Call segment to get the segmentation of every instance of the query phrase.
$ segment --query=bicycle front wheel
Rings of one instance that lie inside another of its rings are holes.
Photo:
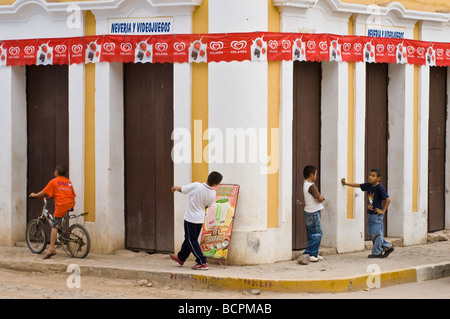
[[[75,224],[70,226],[68,232],[69,232],[68,237],[69,237],[66,244],[68,250],[72,257],[77,258],[84,258],[88,255],[90,250],[91,244],[90,236],[86,228],[82,225]]]
[[[28,247],[33,253],[38,254],[42,253],[45,249],[47,245],[48,240],[48,236],[45,230],[44,224],[38,219],[34,219],[29,222],[26,229],[26,242]]]

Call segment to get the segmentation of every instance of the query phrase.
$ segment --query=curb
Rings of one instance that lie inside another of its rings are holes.
[[[146,279],[159,285],[184,286],[188,285],[196,288],[222,290],[246,290],[257,289],[263,291],[301,293],[338,293],[365,290],[373,288],[382,288],[395,285],[436,279],[450,276],[450,261],[436,264],[431,264],[377,273],[369,273],[348,277],[328,279],[298,280],[285,280],[255,279],[212,276],[205,274],[192,274],[110,267],[85,265],[80,265],[81,275],[120,279],[135,280]],[[23,271],[39,271],[44,273],[53,272],[66,272],[67,265],[60,263],[12,262],[0,261],[0,268]]]

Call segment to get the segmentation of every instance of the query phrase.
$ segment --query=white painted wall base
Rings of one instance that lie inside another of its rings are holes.
[[[25,76],[25,67],[4,67],[0,69],[0,95],[2,98],[0,105],[0,165],[0,217],[2,221],[0,224],[0,245],[13,246],[17,241],[21,241],[25,239],[26,218],[27,182],[27,138],[26,121],[27,117],[26,113]]]
[[[412,212],[412,183],[413,161],[413,94],[412,96],[414,81],[414,66],[410,65],[405,65],[389,64],[389,71],[388,103],[389,123],[388,162],[389,187],[388,192],[391,199],[391,203],[389,208],[388,227],[387,231],[389,236],[396,237],[402,237],[405,245],[419,244],[425,242],[427,230],[427,216],[425,210],[417,212]]]
[[[96,68],[96,93],[95,102],[96,106],[95,119],[95,159],[96,173],[95,177],[96,183],[96,206],[95,223],[87,223],[88,229],[92,235],[92,252],[111,253],[118,249],[124,249],[125,222],[124,217],[124,146],[123,123],[123,63],[97,63]]]

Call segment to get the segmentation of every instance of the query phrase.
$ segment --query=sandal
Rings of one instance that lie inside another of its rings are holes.
[[[49,259],[53,256],[56,255],[56,251],[48,251],[47,254],[42,258],[45,259]]]

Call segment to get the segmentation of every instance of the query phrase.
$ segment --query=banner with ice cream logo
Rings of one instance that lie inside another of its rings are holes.
[[[207,209],[205,219],[202,230],[200,245],[203,252],[204,256],[221,260],[227,260],[236,208],[239,190],[239,185],[227,184],[222,184],[214,188],[216,192],[216,196],[215,203]]]
[[[110,62],[135,63],[201,63],[243,61],[263,62],[272,61],[319,61],[411,64],[433,66],[450,66],[450,43],[438,42],[428,42],[409,39],[322,34],[267,32],[246,32],[248,33],[144,35],[103,35],[83,37],[15,40],[0,40],[0,66],[73,64]]]

